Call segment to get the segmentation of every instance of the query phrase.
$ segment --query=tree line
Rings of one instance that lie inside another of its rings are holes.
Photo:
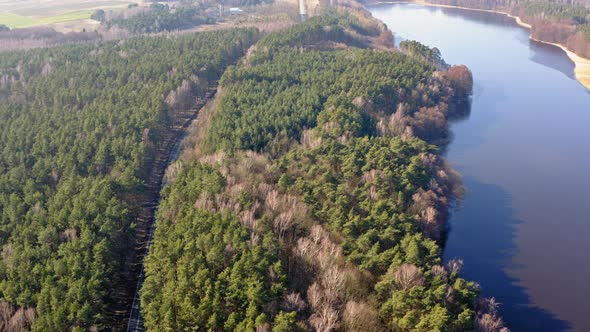
[[[214,23],[216,19],[204,10],[207,8],[204,4],[200,6],[185,5],[172,8],[167,4],[153,3],[147,8],[132,7],[121,14],[112,14],[107,15],[104,10],[99,9],[92,14],[92,18],[99,21],[108,27],[115,25],[136,34],[187,29],[204,24]]]
[[[433,0],[429,2],[441,4],[471,8],[504,11],[519,17],[525,22],[532,25],[531,34],[534,38],[549,42],[562,44],[582,57],[590,58],[590,10],[588,1],[549,1],[543,0],[539,1],[523,0],[495,0],[491,1],[483,0]]]

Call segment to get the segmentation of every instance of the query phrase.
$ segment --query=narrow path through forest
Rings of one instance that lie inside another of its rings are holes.
[[[196,98],[195,107],[183,112],[176,112],[171,126],[165,133],[157,147],[153,163],[150,170],[145,194],[141,196],[137,204],[140,208],[136,222],[136,227],[133,238],[134,245],[130,246],[126,258],[124,275],[126,280],[124,289],[122,289],[117,300],[117,308],[115,312],[116,320],[121,322],[120,329],[130,331],[143,331],[143,323],[140,308],[140,292],[144,279],[144,259],[148,252],[154,230],[155,217],[160,201],[160,194],[163,184],[163,178],[168,166],[179,157],[182,142],[192,122],[196,119],[200,109],[205,106],[208,100],[214,97],[215,88],[211,88],[203,98]],[[135,288],[130,287],[135,284]]]

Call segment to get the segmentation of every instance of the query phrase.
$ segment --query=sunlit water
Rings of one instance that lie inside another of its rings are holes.
[[[401,39],[415,39],[429,46],[439,48],[447,62],[453,64],[466,64],[473,72],[475,80],[473,103],[470,117],[453,125],[454,139],[448,149],[447,157],[463,176],[466,188],[466,199],[451,218],[451,229],[445,249],[445,259],[459,257],[465,260],[464,276],[482,284],[484,296],[494,296],[502,304],[501,311],[512,331],[590,331],[590,93],[573,78],[574,65],[560,49],[528,40],[529,32],[507,17],[497,14],[403,4],[369,6],[374,16],[384,21],[395,34],[397,43]]]

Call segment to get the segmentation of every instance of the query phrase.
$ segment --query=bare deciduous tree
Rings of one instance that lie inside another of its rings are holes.
[[[43,66],[41,70],[41,74],[42,76],[46,76],[50,74],[53,70],[53,68],[50,62],[46,62]]]
[[[260,239],[259,235],[255,232],[251,232],[250,237],[250,245],[253,246],[258,244],[260,240]]]
[[[336,305],[342,296],[344,292],[344,286],[345,280],[343,271],[335,265],[322,272],[321,279],[321,285],[323,285],[325,302],[329,305]]]
[[[2,259],[5,261],[9,259],[12,255],[13,251],[13,247],[11,243],[7,243],[2,249]],[[2,302],[0,302],[0,303],[4,303]]]
[[[279,214],[273,221],[273,229],[278,236],[280,240],[283,240],[285,234],[288,230],[294,226],[293,212],[292,210],[288,210]]]
[[[439,276],[445,283],[448,278],[448,274],[446,269],[442,266],[438,265],[434,265],[431,269],[432,274],[435,276]]]
[[[315,282],[308,288],[307,293],[307,297],[308,301],[312,308],[319,308],[323,305],[324,299],[323,292],[321,288],[318,283]]]
[[[192,85],[188,80],[183,80],[181,84],[177,89],[170,92],[166,98],[166,102],[171,109],[175,111],[187,110],[191,108],[194,102],[194,97]]]
[[[301,144],[307,149],[314,149],[320,146],[322,140],[320,136],[315,133],[317,132],[307,129],[309,130],[304,130],[301,136]]]
[[[8,330],[10,319],[12,316],[14,312],[14,307],[9,303],[5,301],[0,301],[0,331],[4,331]]]
[[[397,286],[402,289],[408,290],[416,286],[422,285],[424,283],[424,279],[420,270],[418,267],[412,264],[403,264],[394,270],[393,275],[393,279]]]
[[[269,332],[271,331],[271,327],[269,323],[264,323],[257,326],[256,327],[256,332]]]
[[[461,96],[467,96],[471,95],[473,88],[473,77],[471,71],[464,65],[460,65],[458,66],[452,66],[447,72],[447,78],[450,80],[451,84],[455,90],[455,92]]]
[[[306,304],[305,302],[301,297],[299,293],[289,293],[289,294],[285,296],[283,303],[283,309],[288,312],[293,312],[291,311],[299,312],[303,312],[306,308]]]
[[[212,212],[216,212],[217,211],[215,205],[215,203],[211,200],[209,198],[205,193],[201,193],[201,194],[197,200],[194,205],[194,208],[199,209],[201,209]]]
[[[29,330],[31,326],[37,317],[36,312],[34,308],[29,308],[25,309],[21,307],[17,308],[5,301],[0,301],[0,331],[17,332]]]
[[[72,241],[78,238],[77,231],[77,230],[73,228],[69,228],[65,230],[60,234],[60,239],[63,241]]]
[[[226,153],[222,151],[221,151],[216,152],[216,153],[204,156],[199,159],[200,162],[213,166],[217,166],[222,164],[223,162],[227,157]]]
[[[462,259],[452,259],[446,264],[446,268],[449,274],[453,274],[458,273],[462,270],[464,264]]]
[[[416,192],[412,197],[413,203],[410,209],[414,214],[414,217],[421,227],[426,236],[436,239],[441,238],[443,228],[447,215],[447,202],[448,201],[431,190],[426,191],[420,188]]]
[[[309,320],[311,325],[314,327],[315,331],[322,332],[327,332],[335,330],[338,326],[339,321],[339,317],[338,312],[329,306],[325,306],[317,313],[312,314]]]
[[[255,217],[255,213],[253,209],[249,209],[251,210],[242,211],[239,216],[241,224],[248,228],[252,230],[256,228],[257,224],[257,220]]]
[[[366,303],[362,302],[348,301],[343,314],[343,319],[346,331],[357,332],[376,332],[383,331],[386,329],[381,324],[378,312]]]
[[[375,186],[370,186],[370,187],[367,193],[368,197],[372,200],[374,200],[378,199],[378,195],[379,197],[377,190]]]
[[[273,212],[277,212],[280,203],[278,191],[273,189],[266,196],[265,203],[268,208]]]
[[[486,313],[477,316],[475,320],[475,325],[474,332],[510,332],[504,325],[503,320],[499,317]]]
[[[372,170],[364,172],[363,175],[363,180],[365,183],[369,183],[375,181],[381,175],[382,171],[377,169],[372,169]]]

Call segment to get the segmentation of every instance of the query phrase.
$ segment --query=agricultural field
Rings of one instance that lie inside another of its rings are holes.
[[[93,11],[99,8],[106,9],[123,8],[133,2],[137,3],[143,1],[97,0],[84,0],[80,1],[70,0],[44,0],[40,1],[34,0],[25,0],[21,1],[11,0],[0,0],[0,24],[4,24],[11,28],[21,28],[41,25],[45,25],[89,19]]]

